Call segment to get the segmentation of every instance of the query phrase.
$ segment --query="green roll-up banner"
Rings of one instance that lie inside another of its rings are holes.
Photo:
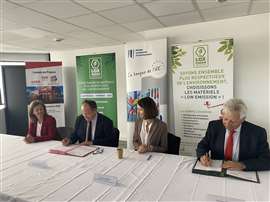
[[[78,114],[82,113],[80,108],[82,101],[86,99],[95,100],[98,106],[98,112],[102,113],[108,117],[113,120],[114,127],[117,127],[117,106],[116,83],[116,72],[115,53],[110,53],[106,54],[89,55],[79,56],[76,57],[77,71],[77,98]]]

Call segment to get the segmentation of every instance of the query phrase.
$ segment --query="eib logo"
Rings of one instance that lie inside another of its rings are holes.
[[[208,67],[208,45],[201,45],[197,46],[194,46],[193,49],[193,65],[195,68],[198,67]]]
[[[101,57],[97,57],[93,58],[90,58],[89,61],[89,79],[101,79],[102,77],[102,61]]]

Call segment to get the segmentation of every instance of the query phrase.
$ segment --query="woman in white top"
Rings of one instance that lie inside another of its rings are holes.
[[[166,152],[167,150],[167,133],[168,135],[167,127],[166,123],[165,123],[157,118],[158,114],[158,110],[156,104],[153,99],[150,98],[150,97],[146,97],[139,100],[138,104],[141,108],[140,114],[141,118],[135,122],[135,128],[133,137],[133,141],[134,149],[139,151],[139,153],[154,152]]]

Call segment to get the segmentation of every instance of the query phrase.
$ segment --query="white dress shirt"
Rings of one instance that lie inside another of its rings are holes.
[[[91,133],[91,141],[93,141],[95,136],[95,132],[97,120],[98,114],[96,114],[96,115],[93,120],[92,119],[89,123],[86,119],[87,123],[86,134],[85,142],[86,141],[88,140],[88,136],[90,124],[91,122],[91,130],[92,128]]]

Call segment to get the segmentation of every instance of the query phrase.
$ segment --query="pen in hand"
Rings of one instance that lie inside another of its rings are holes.
[[[206,153],[206,154],[200,157],[200,160],[201,164],[208,167],[209,166],[211,166],[211,160],[208,153]]]

